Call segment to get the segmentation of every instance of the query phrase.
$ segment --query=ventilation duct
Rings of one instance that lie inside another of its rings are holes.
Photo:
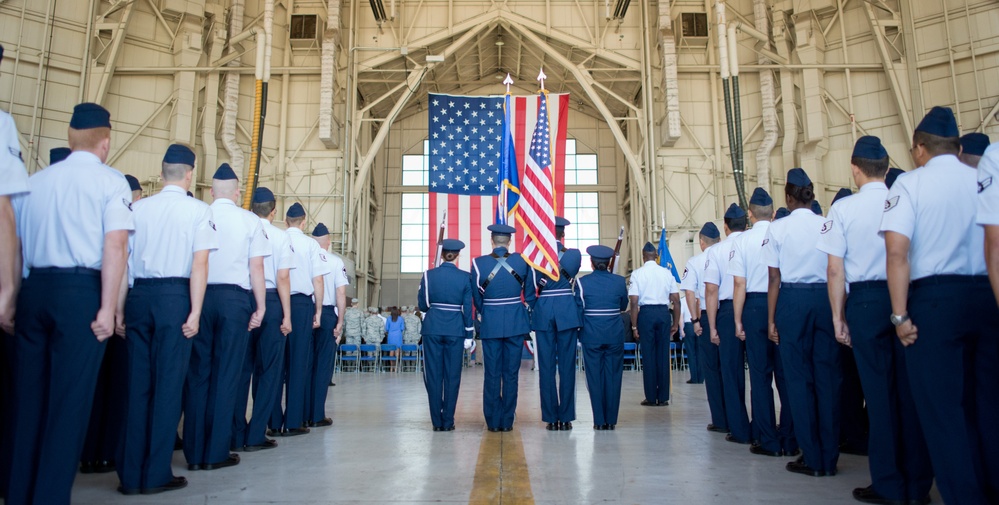
[[[626,14],[628,8],[630,4],[630,0],[617,0],[616,3],[613,14],[613,18],[620,20],[624,18]]]
[[[380,24],[388,20],[383,0],[369,0],[369,1],[375,20]]]
[[[337,49],[339,41],[340,15],[340,0],[329,0],[327,19],[327,28],[323,36],[321,52],[321,69],[318,136],[328,150],[339,147],[340,127],[334,116],[334,98],[336,87],[336,71]]]
[[[244,154],[236,138],[236,122],[237,118],[240,82],[240,72],[226,72],[224,97],[223,101],[222,138],[223,145],[229,156],[231,167],[238,173],[243,173],[245,160]],[[231,40],[243,31],[244,7],[244,0],[233,0],[232,6],[229,13],[230,19],[229,24],[230,52],[234,51]],[[229,66],[240,66],[239,60],[230,61]]]
[[[770,156],[777,143],[779,135],[776,106],[774,74],[772,70],[764,68],[760,70],[759,77],[761,90],[763,139],[756,152],[757,174],[757,181],[758,185],[770,191]],[[770,19],[767,11],[766,0],[754,0],[754,23],[757,30],[769,38],[770,32]],[[767,65],[771,63],[767,56],[760,55],[757,62],[761,65]],[[770,50],[769,43],[765,49]]]
[[[661,146],[666,147],[672,147],[681,136],[681,127],[678,84],[676,46],[669,6],[669,2],[660,2],[658,7],[659,41],[663,67],[663,87],[666,105],[666,114],[660,126],[661,136]]]

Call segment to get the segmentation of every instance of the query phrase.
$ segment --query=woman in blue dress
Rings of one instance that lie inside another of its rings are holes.
[[[400,349],[403,343],[403,334],[405,330],[405,323],[400,311],[397,307],[392,307],[390,318],[386,319],[385,328],[387,335],[387,344],[395,346],[395,350],[391,351],[391,355],[396,359],[393,361],[391,371],[395,373],[401,353]]]

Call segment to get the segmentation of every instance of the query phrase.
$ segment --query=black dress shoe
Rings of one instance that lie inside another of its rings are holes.
[[[894,500],[886,498],[873,489],[873,486],[869,486],[864,488],[855,488],[852,493],[854,499],[861,502],[882,505],[908,505],[907,501],[903,500]]]
[[[502,429],[489,427],[487,428],[489,432],[500,432],[501,430]]]
[[[116,468],[115,461],[100,461],[95,464],[93,468],[93,472],[97,474],[114,472]]]
[[[191,471],[198,471],[203,469],[203,465],[199,464],[188,464],[188,470]]]
[[[668,406],[669,404],[668,400],[663,400],[665,401],[658,401],[656,402],[656,406]]]
[[[159,487],[147,488],[141,490],[141,494],[145,495],[149,495],[181,489],[186,487],[188,483],[185,477],[182,476],[178,477],[173,477],[173,479],[164,485]]]
[[[333,422],[331,418],[327,417],[317,422],[312,423],[312,426],[317,427],[325,427],[332,426]]]
[[[276,429],[268,429],[266,432],[266,436],[271,437],[278,437],[283,436],[280,430]]]
[[[761,455],[775,457],[779,457],[782,455],[782,451],[770,451],[764,448],[758,444],[753,444],[750,448],[750,452],[757,455]]]
[[[786,449],[782,451],[782,455],[786,457],[797,457],[801,455],[801,453],[800,448],[796,449],[792,450],[794,451],[787,451]]]
[[[203,465],[203,470],[213,470],[225,468],[235,466],[240,463],[240,457],[236,454],[230,454],[227,459],[221,462],[217,463]]]
[[[453,431],[455,430],[455,426],[453,425],[450,426],[441,428],[441,431]]]
[[[594,430],[601,431],[605,429],[604,426],[606,425],[594,425],[593,428]]]
[[[96,462],[81,462],[79,472],[85,474],[90,474],[94,473],[94,467],[96,466]]]
[[[615,424],[608,424],[610,425],[606,425],[608,430],[615,430],[616,426]]]
[[[561,422],[559,426],[559,430],[563,431],[567,431],[572,430],[572,423],[570,422]]]
[[[642,406],[657,406],[657,402],[653,401],[646,400],[642,400],[640,404]]]
[[[511,427],[508,427],[500,428],[501,433],[502,432],[511,432],[512,430],[512,425]]]
[[[558,422],[552,423],[550,422],[546,424],[546,430],[549,431],[557,431],[561,428],[560,427]]]
[[[117,491],[123,495],[129,496],[141,494],[141,489],[133,489],[125,488],[119,484]]]
[[[601,428],[603,430],[608,430],[612,429],[609,427],[612,425],[608,424],[603,424]]]
[[[297,436],[306,434],[310,433],[310,429],[306,427],[302,427],[298,428],[290,429],[282,432],[282,436],[287,437]]]
[[[437,432],[442,431],[442,428],[437,426],[434,426],[433,429],[434,432]]]
[[[732,434],[728,434],[725,438],[726,441],[734,443],[746,445],[751,443],[748,441],[741,441],[735,438]]]
[[[725,428],[721,428],[716,426],[712,424],[708,424],[707,426],[707,430],[712,432],[723,433],[729,433],[729,430]]]
[[[329,387],[333,387],[337,385],[334,382],[330,382]]]
[[[266,439],[263,443],[255,445],[249,445],[244,447],[244,452],[254,452],[262,450],[271,449],[278,447],[278,443],[276,440]]]
[[[830,476],[835,475],[835,471],[830,472],[814,469],[810,467],[804,462],[802,458],[797,459],[799,460],[787,463],[786,468],[789,472],[816,477]]]

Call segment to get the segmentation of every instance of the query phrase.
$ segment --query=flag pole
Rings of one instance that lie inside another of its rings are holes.
[[[509,180],[509,174],[504,172],[501,176],[501,188],[499,198],[499,209],[500,223],[507,224],[509,219],[508,212],[508,195],[509,189],[506,185],[506,181]],[[511,94],[510,88],[514,81],[508,72],[503,82],[506,87],[506,95],[504,103],[504,122],[510,119],[509,103]],[[507,171],[511,169],[509,162],[503,169]],[[505,144],[502,149],[505,149]]]
[[[442,256],[442,252],[443,246],[442,242],[444,238],[445,228],[447,220],[447,209],[445,209],[440,223],[436,249],[433,264],[434,269],[439,266],[439,262]]]

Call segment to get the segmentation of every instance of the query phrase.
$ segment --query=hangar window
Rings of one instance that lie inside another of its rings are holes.
[[[429,263],[428,251],[429,247],[428,223],[429,209],[429,193],[403,193],[402,198],[401,221],[401,239],[400,272],[405,273],[422,273]]]
[[[565,228],[565,240],[564,245],[568,248],[578,248],[582,255],[581,271],[591,272],[590,259],[585,250],[589,246],[598,244],[600,239],[599,226],[599,195],[595,192],[580,192],[578,193],[565,193],[564,212],[564,217],[570,221],[571,225]]]

